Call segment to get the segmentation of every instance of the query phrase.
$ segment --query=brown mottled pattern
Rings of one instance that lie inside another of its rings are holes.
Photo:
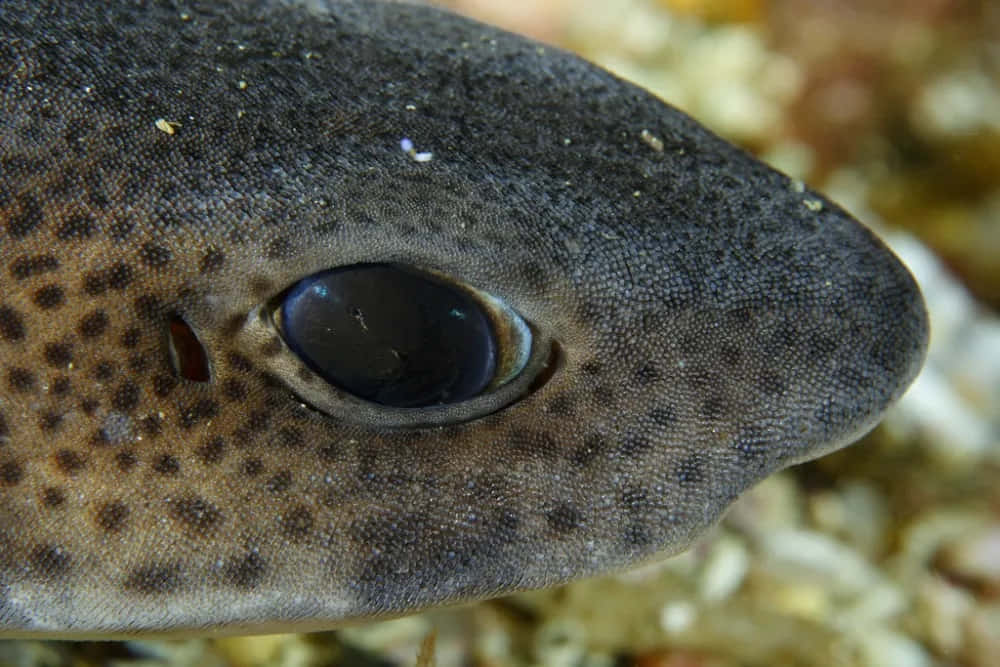
[[[0,10],[0,633],[7,635],[112,636],[146,632],[305,629],[562,582],[685,548],[747,487],[775,470],[845,445],[867,430],[913,378],[920,364],[928,330],[921,297],[908,272],[872,234],[828,201],[764,166],[648,94],[566,53],[425,7],[348,1],[324,9],[237,3],[45,2],[10,0]],[[386,427],[378,418],[331,417],[316,407],[347,400],[298,362],[279,335],[250,314],[297,280],[322,269],[366,262],[397,262],[432,270],[503,299],[558,345],[549,378],[489,416],[435,427]],[[212,381],[196,384],[177,375],[167,354],[168,322],[175,316],[188,323],[207,349]],[[399,148],[405,136],[434,159],[418,163]],[[642,141],[646,129],[664,143]]]

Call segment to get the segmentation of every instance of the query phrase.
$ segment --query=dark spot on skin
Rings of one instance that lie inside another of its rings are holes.
[[[131,451],[122,451],[115,455],[115,461],[119,469],[124,472],[127,472],[133,468],[138,462],[137,456]]]
[[[218,413],[218,404],[213,399],[202,399],[182,411],[180,423],[183,428],[190,428],[202,421],[215,417]]]
[[[644,514],[648,509],[648,495],[644,489],[635,485],[629,485],[624,488],[621,493],[621,504],[630,514],[640,515]]]
[[[578,467],[586,467],[600,454],[607,449],[607,441],[602,435],[594,434],[586,437],[582,445],[576,448],[570,456],[570,461]]]
[[[282,351],[282,343],[280,339],[275,336],[261,346],[260,349],[262,355],[268,357],[273,357]]]
[[[65,500],[65,493],[61,489],[53,487],[48,487],[42,491],[41,503],[48,508],[56,508],[64,504]]]
[[[254,477],[261,473],[264,467],[262,462],[258,459],[252,458],[243,461],[241,468],[243,474],[249,477]]]
[[[153,564],[134,569],[125,580],[125,587],[130,590],[148,594],[159,594],[177,591],[183,585],[179,566],[172,564]]]
[[[276,375],[266,372],[261,372],[259,375],[259,380],[263,386],[269,389],[278,389],[284,386],[283,382]],[[272,404],[271,407],[275,407]]]
[[[137,328],[130,328],[123,332],[120,339],[121,345],[127,349],[133,349],[139,344],[141,337],[141,330]]]
[[[54,457],[56,465],[62,472],[69,475],[73,475],[80,471],[85,465],[85,458],[75,451],[68,449],[61,449],[55,453]]]
[[[531,457],[549,458],[556,455],[558,451],[556,444],[552,436],[545,432],[516,428],[510,431],[507,440],[508,446],[517,453]]]
[[[45,411],[39,418],[39,427],[44,431],[53,431],[63,422],[63,414],[52,411]]]
[[[222,519],[221,511],[213,504],[199,497],[192,497],[174,501],[171,505],[172,516],[183,525],[193,534],[199,537],[206,537],[212,534]]]
[[[230,352],[227,356],[228,365],[233,369],[242,372],[249,372],[253,370],[253,364],[244,356],[234,352]]]
[[[642,434],[628,434],[624,439],[619,449],[620,453],[627,457],[634,457],[642,454],[650,449],[651,445],[649,438]]]
[[[644,387],[656,383],[661,379],[662,375],[661,373],[654,365],[647,363],[636,370],[634,374],[635,382],[639,385]]]
[[[269,296],[272,289],[272,282],[266,278],[261,276],[255,276],[250,279],[249,283],[251,291],[256,297],[261,298]]]
[[[122,262],[120,262],[107,269],[105,279],[108,287],[114,290],[124,290],[132,283],[134,276],[134,271],[131,266]]]
[[[25,237],[32,233],[43,222],[43,214],[42,209],[37,199],[30,195],[26,195],[19,198],[20,211],[10,219],[7,225],[7,231],[11,238],[16,239],[20,239]]]
[[[65,293],[63,288],[59,285],[51,284],[40,288],[33,293],[33,301],[40,309],[54,309],[60,307],[65,301]]]
[[[56,233],[57,238],[62,241],[66,241],[86,239],[93,235],[96,228],[95,222],[91,216],[87,215],[77,215],[72,217],[59,226]]]
[[[117,220],[110,225],[109,232],[113,240],[120,242],[126,239],[130,234],[135,224],[129,220]]]
[[[160,374],[153,377],[153,390],[156,395],[160,397],[164,397],[168,396],[177,384],[178,380],[170,375]]]
[[[586,326],[591,324],[603,316],[607,315],[607,308],[603,307],[602,304],[596,301],[589,300],[581,303],[577,310],[577,316],[582,323]]]
[[[22,340],[25,336],[25,327],[23,319],[19,313],[12,308],[5,306],[0,306],[0,338],[6,341],[11,342]]]
[[[96,296],[105,292],[107,288],[106,282],[101,272],[92,272],[85,275],[83,281],[83,289],[84,293],[90,296]]]
[[[250,414],[245,427],[251,432],[257,433],[266,431],[269,426],[270,420],[270,413],[263,411],[252,411]]]
[[[107,360],[102,360],[95,366],[94,373],[94,378],[101,382],[105,382],[113,378],[116,370],[114,364]]]
[[[9,439],[10,433],[6,418],[1,411],[0,414],[0,445],[3,445],[5,440]]]
[[[200,261],[199,266],[200,273],[204,274],[214,272],[220,269],[225,264],[225,257],[222,251],[211,247],[205,254]]]
[[[678,483],[682,485],[698,485],[705,481],[703,460],[698,455],[689,455],[680,460],[677,464],[674,471],[674,475]]]
[[[520,282],[536,292],[540,293],[545,292],[549,284],[548,273],[543,267],[536,262],[532,261],[528,261],[521,264],[519,272]]]
[[[286,470],[282,470],[268,479],[265,486],[269,492],[276,493],[281,493],[286,491],[291,487],[292,481],[292,477],[290,472]]]
[[[151,438],[154,438],[161,434],[163,428],[162,423],[162,419],[157,415],[153,414],[142,418],[139,422],[139,425],[145,435]]]
[[[60,578],[68,572],[71,564],[71,559],[68,553],[62,547],[53,545],[45,545],[36,548],[30,555],[30,563],[33,570],[40,576],[46,578]]]
[[[550,400],[547,405],[547,410],[552,416],[563,417],[573,416],[575,400],[572,395],[563,393]]]
[[[566,533],[575,529],[579,528],[582,522],[582,516],[580,512],[569,504],[561,503],[554,508],[546,513],[546,519],[551,529],[558,533]]]
[[[805,343],[808,348],[809,352],[808,356],[816,362],[828,359],[839,350],[839,345],[837,341],[821,333],[815,333],[805,338]]]
[[[603,373],[603,364],[597,360],[592,360],[585,363],[581,366],[581,371],[585,374],[592,377],[599,375]]]
[[[623,540],[627,546],[640,548],[649,544],[652,540],[649,530],[636,522],[627,526],[623,532]]]
[[[282,427],[275,435],[275,443],[280,446],[285,447],[300,447],[303,443],[303,439],[301,430],[293,427]]]
[[[175,475],[179,473],[180,469],[180,464],[178,459],[172,455],[168,454],[160,454],[154,459],[153,466],[153,470],[160,474],[169,475]]]
[[[51,394],[58,396],[63,396],[69,393],[72,388],[69,378],[65,376],[57,376],[53,381],[50,388]]]
[[[311,511],[303,505],[298,505],[282,517],[282,524],[284,532],[289,538],[297,541],[308,537],[311,532],[313,524],[313,517]]]
[[[66,368],[73,360],[72,349],[72,345],[67,343],[47,343],[43,349],[43,355],[48,364],[56,368]]]
[[[0,481],[6,486],[15,486],[23,479],[23,470],[20,464],[12,461],[7,461],[0,465]]]
[[[676,410],[670,406],[661,406],[650,411],[648,415],[651,422],[656,425],[664,429],[673,427],[677,421]]]
[[[234,378],[230,378],[223,382],[222,387],[224,395],[229,399],[236,402],[241,402],[245,400],[247,395],[247,388],[245,382]]]
[[[170,263],[172,256],[170,250],[162,246],[149,242],[143,244],[140,250],[140,258],[145,265],[155,269],[163,268]]]
[[[247,589],[255,587],[263,577],[266,571],[266,564],[263,558],[255,551],[251,551],[246,556],[236,559],[230,559],[225,566],[225,578],[228,583],[237,587]]]
[[[160,300],[155,296],[147,294],[139,297],[134,301],[134,306],[137,316],[141,319],[149,321],[154,321],[161,318],[163,310]]]
[[[704,418],[708,420],[721,420],[726,414],[726,401],[720,396],[711,396],[702,403],[701,408],[701,413]]]
[[[34,256],[24,256],[20,257],[13,262],[10,270],[12,277],[18,280],[22,280],[45,273],[57,270],[61,266],[56,257],[52,255],[36,255]]]
[[[341,459],[342,453],[342,448],[337,443],[331,442],[318,448],[317,452],[321,460],[328,462],[335,462]]]
[[[771,441],[759,427],[753,426],[747,426],[740,431],[730,445],[740,453],[740,458],[745,461],[749,461],[760,458],[765,456],[771,448]]]
[[[610,406],[614,404],[616,394],[613,388],[606,384],[598,384],[592,388],[591,392],[594,399],[600,404]]]
[[[286,258],[290,255],[292,248],[291,243],[284,237],[273,239],[266,244],[266,257],[269,259],[274,260]]]
[[[35,383],[35,378],[34,374],[26,369],[17,367],[8,369],[7,379],[9,387],[14,391],[24,393],[32,391]]]
[[[687,357],[699,354],[703,348],[704,341],[702,337],[694,333],[683,336],[678,342],[678,350],[686,357]]]
[[[225,453],[225,447],[223,437],[214,437],[196,450],[196,454],[203,463],[208,464],[216,464],[223,460]]]
[[[96,310],[83,317],[80,321],[77,330],[82,337],[90,339],[99,337],[106,331],[110,321],[108,315],[102,310]]]
[[[223,336],[230,338],[239,333],[242,329],[246,321],[246,316],[242,314],[238,314],[228,317],[222,327],[222,332]]]
[[[94,414],[99,406],[99,402],[97,399],[90,397],[81,400],[81,409],[86,415],[91,416]]]
[[[95,518],[98,527],[107,532],[117,532],[122,529],[130,513],[128,506],[121,502],[116,501],[104,504],[98,511]]]
[[[87,273],[83,279],[83,291],[87,294],[93,296],[101,295],[109,289],[122,290],[126,288],[132,283],[134,276],[132,267],[127,264],[120,262],[108,268]]]
[[[128,364],[129,369],[134,373],[141,374],[149,368],[149,360],[145,357],[141,355],[133,355],[129,357]]]
[[[138,386],[130,380],[126,380],[117,388],[111,402],[112,407],[117,410],[127,413],[132,411],[138,406],[140,399],[140,390]]]
[[[742,359],[742,350],[733,344],[725,343],[720,346],[718,351],[720,359],[728,366],[732,368],[736,367]]]

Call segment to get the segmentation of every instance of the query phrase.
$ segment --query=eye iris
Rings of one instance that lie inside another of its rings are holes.
[[[418,407],[462,401],[480,394],[495,376],[497,360],[497,338],[488,316],[471,296],[429,276],[390,265],[360,265],[313,274],[293,286],[280,306],[283,335],[290,348],[324,379],[361,398],[391,407]]]

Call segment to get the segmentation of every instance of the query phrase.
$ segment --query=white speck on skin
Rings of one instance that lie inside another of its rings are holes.
[[[400,148],[406,153],[416,162],[430,162],[433,158],[433,152],[418,152],[413,143],[409,138],[405,137],[400,140]]]
[[[661,153],[664,149],[664,145],[662,140],[647,129],[643,129],[640,135],[641,140],[655,151]]]
[[[169,135],[175,134],[177,125],[179,127],[179,123],[172,121],[168,121],[162,117],[155,120],[154,124],[157,129]]]

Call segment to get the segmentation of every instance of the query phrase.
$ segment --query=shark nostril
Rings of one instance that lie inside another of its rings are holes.
[[[207,382],[211,379],[210,366],[206,350],[189,324],[180,315],[172,315],[169,321],[168,332],[168,346],[170,359],[175,372],[182,378],[195,382]]]

